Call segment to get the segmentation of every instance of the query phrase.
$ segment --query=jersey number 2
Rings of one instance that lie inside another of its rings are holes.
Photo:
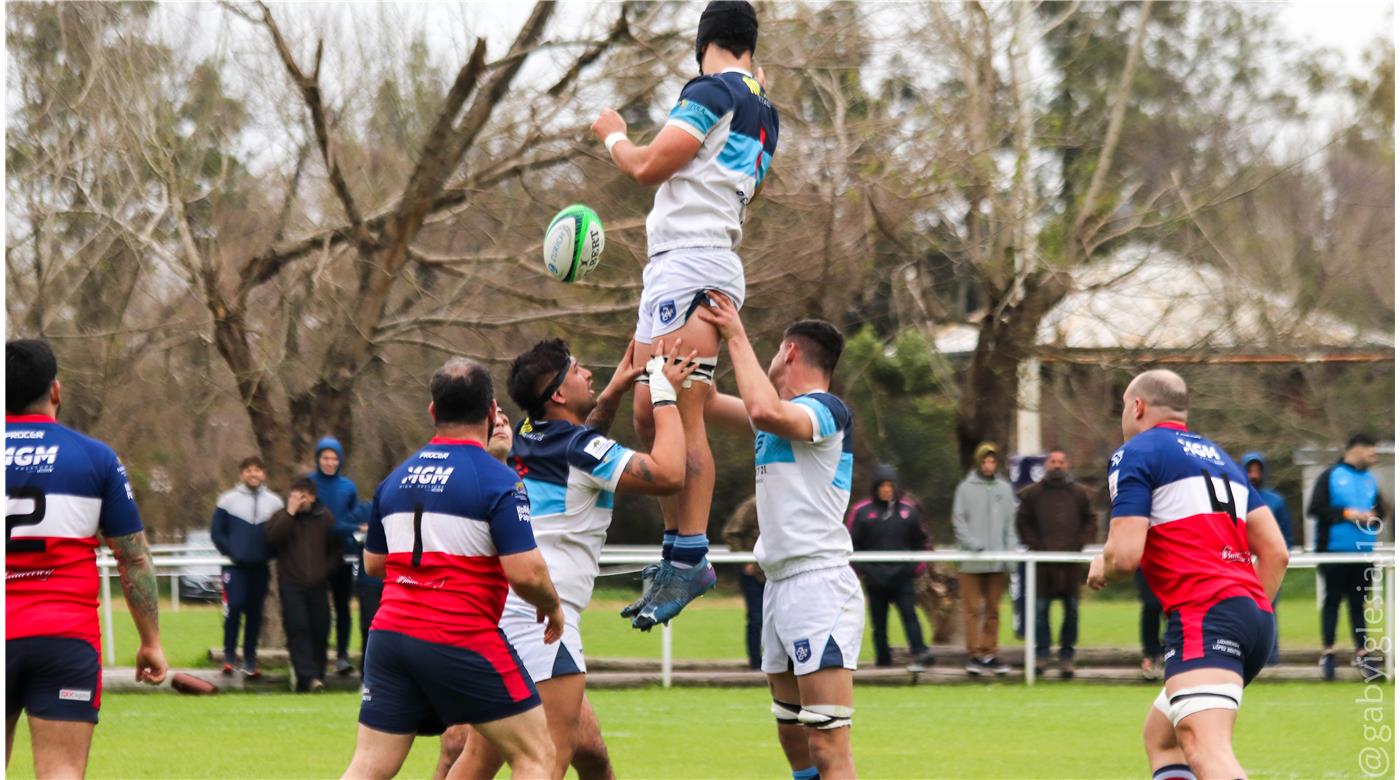
[[[33,509],[26,513],[6,514],[6,553],[25,553],[37,552],[42,554],[46,549],[46,542],[42,539],[22,538],[15,541],[12,537],[14,528],[37,525],[43,521],[46,511],[45,493],[41,488],[34,486],[15,486],[7,494],[8,499],[31,499],[34,503]]]

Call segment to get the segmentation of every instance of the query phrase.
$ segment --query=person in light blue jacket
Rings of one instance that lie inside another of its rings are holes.
[[[1361,559],[1362,555],[1373,550],[1384,520],[1384,504],[1375,479],[1369,470],[1376,462],[1376,440],[1364,434],[1356,434],[1349,441],[1340,461],[1321,473],[1316,481],[1308,507],[1308,513],[1316,523],[1316,551],[1358,554],[1358,562],[1325,564],[1318,566],[1326,584],[1322,614],[1322,637],[1324,648],[1319,664],[1322,677],[1327,680],[1335,679],[1334,645],[1341,601],[1347,601],[1355,648],[1352,664],[1359,667],[1367,653],[1365,642],[1367,628],[1364,609],[1365,595],[1370,586],[1366,580],[1375,576],[1369,563]]]
[[[265,522],[284,505],[281,499],[264,486],[266,476],[263,463],[258,456],[250,456],[240,461],[240,483],[219,496],[211,525],[211,538],[217,550],[233,563],[222,568],[224,620],[224,675],[234,674],[240,623],[245,616],[243,673],[251,677],[259,677],[256,654],[270,575],[268,562],[272,556],[265,537]]]

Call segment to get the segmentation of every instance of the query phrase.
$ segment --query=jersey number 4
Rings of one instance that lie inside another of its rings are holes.
[[[42,489],[34,486],[14,486],[7,494],[8,500],[29,499],[33,501],[33,508],[27,513],[6,514],[6,553],[44,553],[47,545],[43,539],[21,538],[17,540],[13,539],[14,528],[37,525],[43,521],[46,511],[45,493]]]
[[[1204,479],[1209,501],[1214,512],[1226,513],[1231,522],[1237,524],[1240,516],[1237,511],[1235,499],[1228,477],[1224,476],[1220,477],[1225,487],[1225,500],[1221,500],[1217,495],[1213,479],[1207,469],[1202,468],[1201,473]]]

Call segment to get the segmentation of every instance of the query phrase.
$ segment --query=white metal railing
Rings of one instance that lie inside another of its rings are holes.
[[[904,562],[993,562],[1025,564],[1023,629],[1026,639],[1024,645],[1025,683],[1034,685],[1036,609],[1036,566],[1040,563],[1090,563],[1098,552],[1033,552],[977,553],[946,549],[926,551],[857,552],[850,556],[851,563]],[[1386,647],[1395,647],[1394,611],[1390,608],[1397,600],[1396,553],[1392,546],[1369,553],[1317,553],[1292,551],[1288,568],[1311,568],[1330,563],[1365,563],[1384,569],[1386,614],[1392,617],[1386,624]],[[227,566],[233,562],[217,554],[178,555],[152,554],[152,563],[157,570],[172,569],[172,599],[178,609],[179,569],[196,566]],[[97,560],[102,576],[102,605],[104,621],[104,643],[108,664],[116,664],[113,630],[110,576],[117,563],[105,550]],[[599,562],[601,566],[642,565],[657,562],[660,548],[641,546],[604,547]],[[671,687],[673,676],[673,628],[669,623],[662,626],[662,687]],[[711,549],[707,559],[713,564],[740,564],[757,562],[753,553],[731,551],[717,547]],[[1395,668],[1394,653],[1385,653],[1386,676],[1393,680]],[[346,556],[347,561],[357,560],[355,556]],[[178,547],[180,551],[193,549]]]

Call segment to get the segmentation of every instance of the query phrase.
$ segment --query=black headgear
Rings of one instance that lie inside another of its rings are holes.
[[[52,350],[45,341],[34,339],[18,339],[6,343],[6,411],[13,413],[21,412],[47,393],[56,376],[57,362]]]
[[[756,51],[758,36],[758,20],[752,5],[744,0],[712,0],[701,15],[696,36],[696,49],[697,65],[701,64],[704,52],[708,44],[716,40],[733,41],[745,44],[750,51]]]

